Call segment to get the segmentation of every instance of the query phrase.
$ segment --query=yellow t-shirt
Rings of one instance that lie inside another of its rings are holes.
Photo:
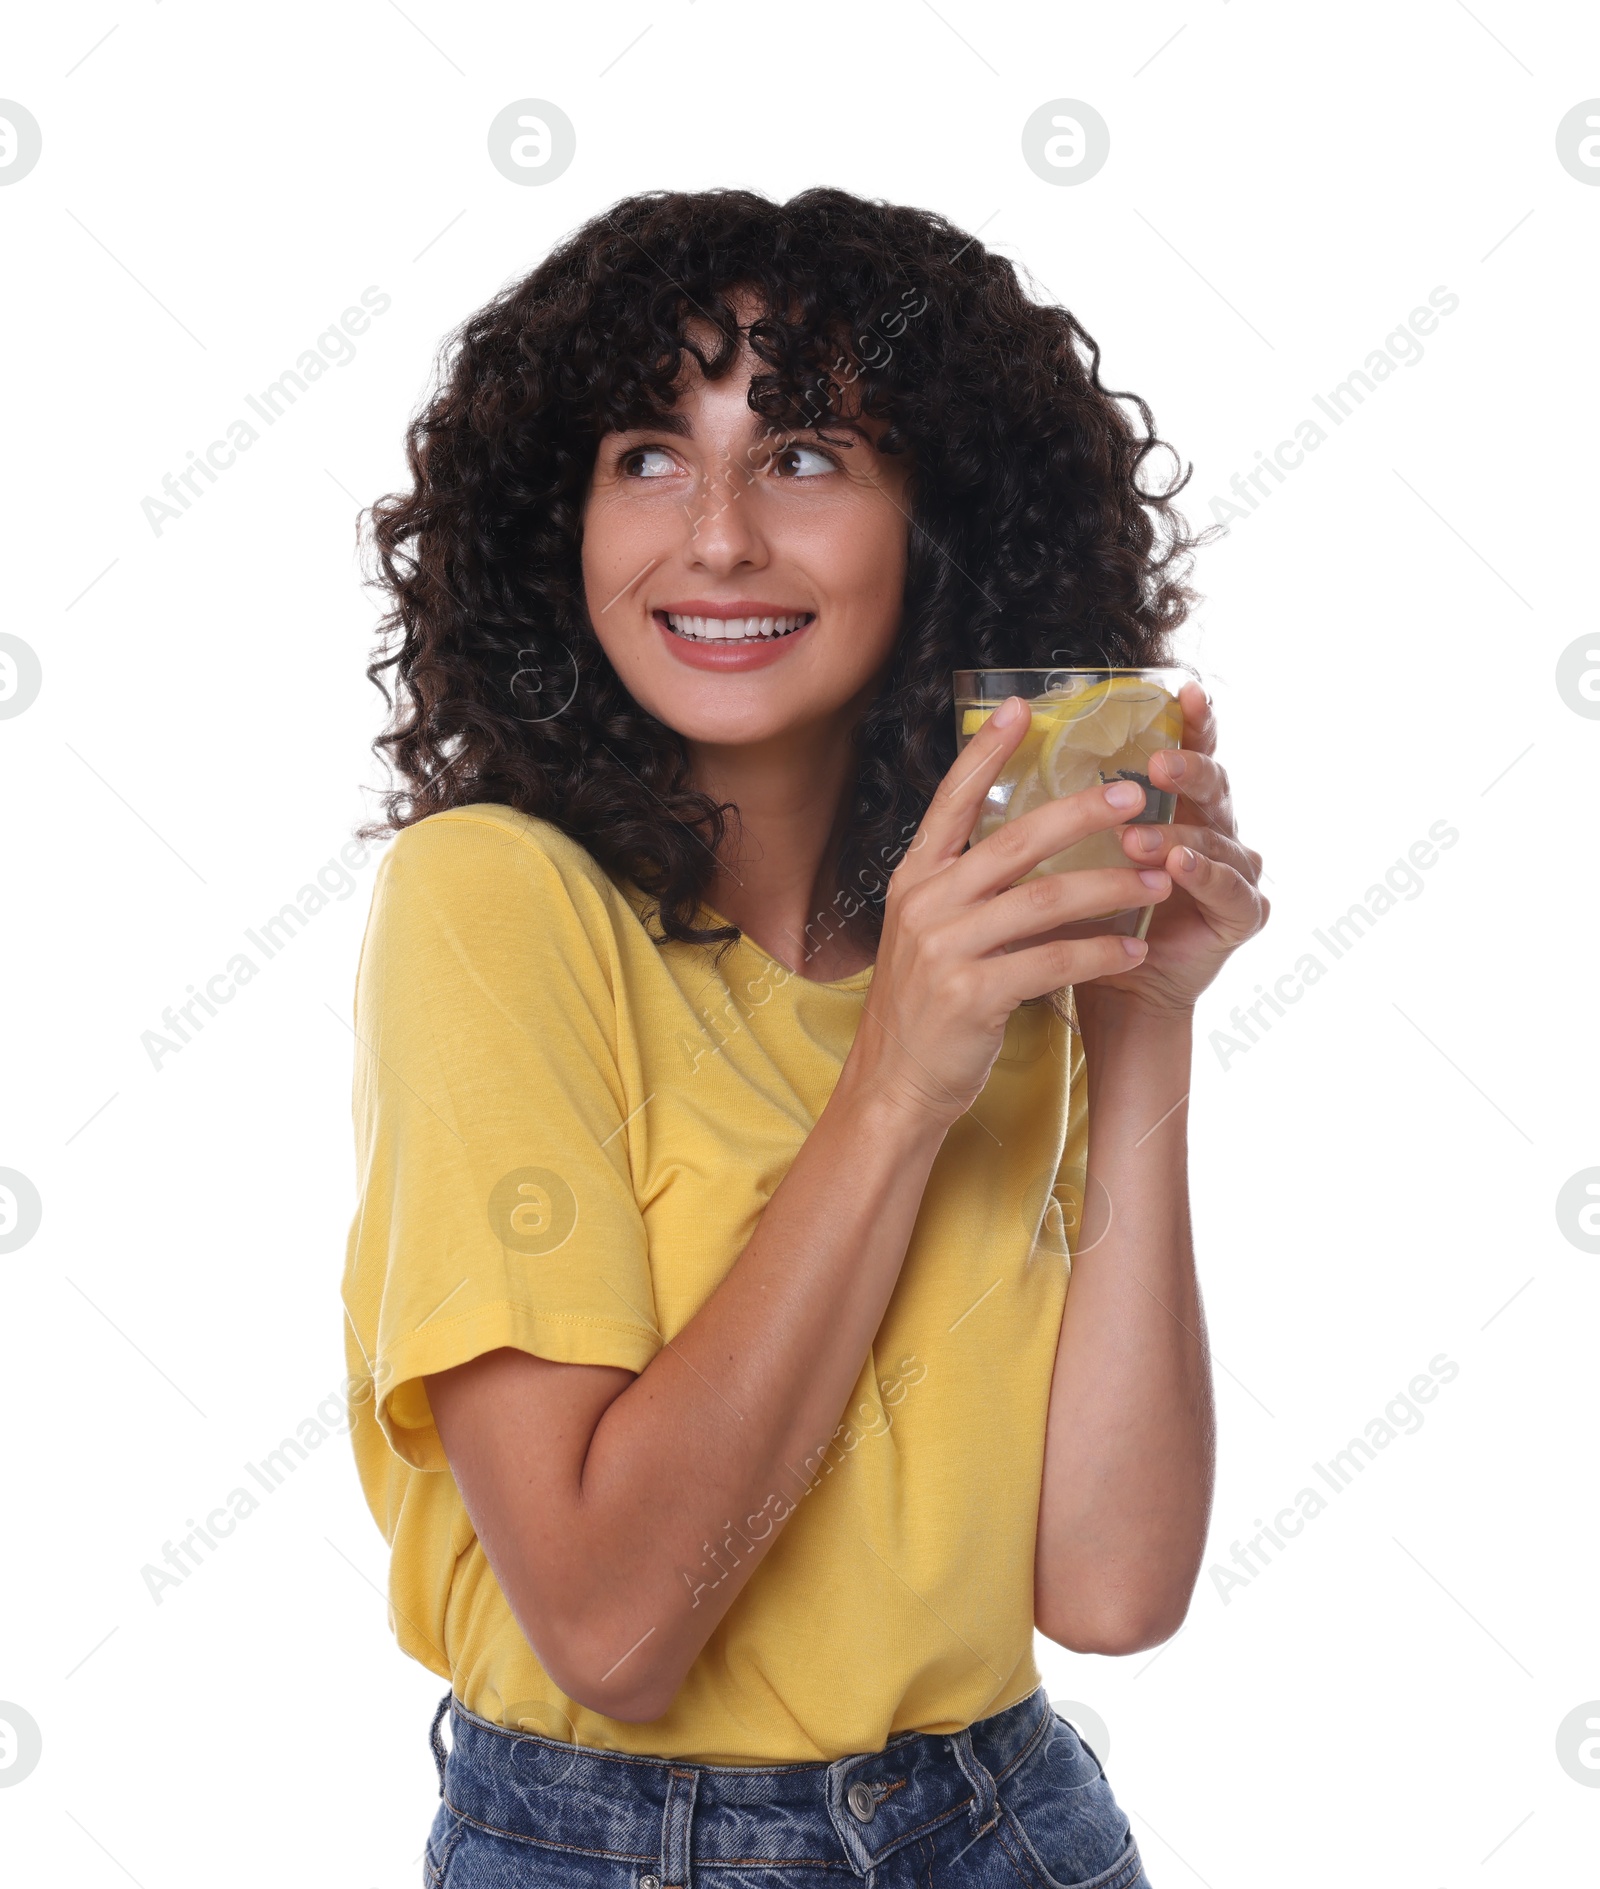
[[[354,1452],[366,1498],[391,1549],[390,1619],[399,1643],[486,1719],[580,1744],[714,1763],[810,1761],[881,1749],[895,1731],[954,1732],[1034,1690],[1032,1574],[1048,1395],[1084,1178],[1086,1127],[1080,1044],[1044,1004],[1017,1009],[986,1087],[938,1152],[901,1274],[832,1444],[779,1499],[794,1512],[658,1721],[615,1721],[566,1696],[543,1672],[484,1556],[444,1456],[422,1379],[501,1345],[557,1360],[641,1369],[695,1314],[734,1263],[833,1089],[871,987],[872,967],[830,984],[803,979],[741,936],[717,969],[711,948],[650,941],[644,897],[551,823],[493,804],[434,815],[397,835],[379,866],[357,980],[354,1112],[359,1192],[343,1284]],[[725,1566],[766,1522],[760,1508],[710,1544]]]

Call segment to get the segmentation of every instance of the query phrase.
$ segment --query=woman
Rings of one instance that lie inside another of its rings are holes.
[[[357,985],[359,1198],[345,1278],[355,1451],[369,1502],[392,1547],[391,1614],[401,1646],[451,1683],[432,1733],[443,1797],[424,1856],[429,1884],[577,1884],[614,1889],[721,1883],[1144,1884],[1138,1846],[1093,1753],[1050,1707],[1033,1657],[1033,1629],[1078,1652],[1129,1653],[1168,1638],[1182,1622],[1202,1555],[1211,1495],[1211,1384],[1187,1225],[1184,1124],[1194,997],[1265,916],[1257,854],[1238,843],[1205,692],[1185,684],[1183,747],[1152,764],[1152,785],[1181,791],[1175,828],[1131,825],[1145,790],[1128,782],[1045,805],[968,848],[981,801],[1029,722],[1000,710],[955,760],[952,668],[1158,662],[1187,607],[1182,520],[1135,478],[1156,442],[1099,383],[1097,349],[1066,311],[1029,302],[1009,264],[931,214],[816,189],[779,206],[745,191],[642,195],[599,217],[463,326],[447,377],[408,435],[413,489],[375,507],[378,547],[400,691],[385,746],[400,772]],[[1016,881],[1035,863],[1092,831],[1120,831],[1127,866]],[[1128,904],[1156,905],[1147,940],[1057,935]]]

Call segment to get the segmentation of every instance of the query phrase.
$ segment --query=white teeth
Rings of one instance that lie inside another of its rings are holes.
[[[747,617],[726,619],[697,616],[682,616],[668,612],[666,616],[670,628],[676,633],[692,640],[721,641],[743,641],[761,638],[769,639],[791,633],[810,620],[809,612],[775,617]]]

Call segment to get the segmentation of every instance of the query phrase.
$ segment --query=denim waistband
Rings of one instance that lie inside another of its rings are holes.
[[[643,1867],[668,1887],[689,1881],[690,1865],[778,1865],[786,1862],[831,1866],[863,1876],[903,1845],[959,1817],[975,1838],[998,1820],[997,1785],[1042,1745],[1054,1715],[1043,1684],[1015,1705],[952,1734],[899,1732],[881,1752],[770,1766],[722,1766],[600,1750],[501,1727],[467,1710],[451,1693],[440,1704],[431,1735],[445,1803],[451,1813],[489,1831],[545,1847]],[[451,1713],[452,1741],[447,1755],[438,1731],[445,1711]]]

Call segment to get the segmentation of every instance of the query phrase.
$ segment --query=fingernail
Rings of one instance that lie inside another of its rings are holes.
[[[1196,862],[1195,855],[1192,850],[1186,847],[1179,847],[1174,849],[1172,856],[1172,862],[1178,870],[1189,871],[1193,869]]]
[[[1125,951],[1130,958],[1140,959],[1146,954],[1148,947],[1144,941],[1127,937],[1123,937],[1121,942]]]
[[[1187,763],[1181,752],[1177,750],[1163,751],[1168,771],[1174,779],[1180,779],[1184,775]]]
[[[995,726],[1004,727],[1014,724],[1025,705],[1019,696],[1009,696],[994,713],[991,719]]]
[[[1138,875],[1142,883],[1151,888],[1160,889],[1167,881],[1167,875],[1164,871],[1154,870],[1141,870]]]
[[[1163,832],[1159,829],[1149,825],[1136,829],[1138,844],[1147,852],[1160,849],[1165,842]]]
[[[1138,784],[1131,782],[1115,782],[1104,789],[1105,801],[1113,807],[1133,807],[1143,800],[1143,790]]]

